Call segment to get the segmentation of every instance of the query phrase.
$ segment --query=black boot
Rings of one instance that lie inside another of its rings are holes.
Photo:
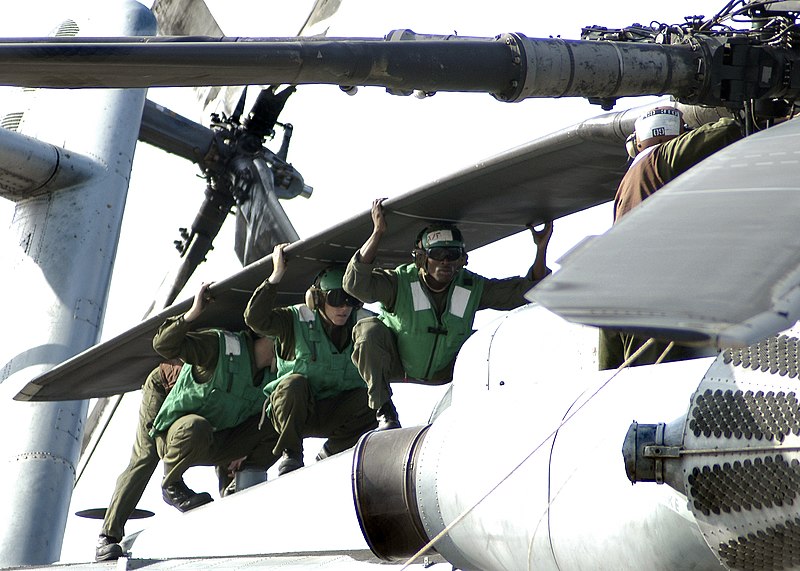
[[[325,442],[316,456],[315,460],[320,461],[332,455],[328,447],[327,442],[326,443]]]
[[[123,556],[124,552],[117,538],[101,534],[97,542],[95,560],[96,562],[111,560],[115,560]]]
[[[166,503],[175,507],[181,512],[185,512],[205,504],[209,503],[214,500],[207,492],[197,493],[187,487],[183,480],[179,480],[162,489],[162,497]]]
[[[378,422],[377,431],[401,428],[397,412],[392,401],[389,400],[381,406],[376,412],[376,418]]]
[[[278,466],[278,475],[281,476],[285,474],[298,469],[304,466],[303,457],[302,453],[288,450],[284,450],[280,464]]]

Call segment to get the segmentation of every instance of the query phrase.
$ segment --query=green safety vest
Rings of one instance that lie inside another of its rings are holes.
[[[216,368],[211,379],[204,383],[195,382],[192,372],[192,365],[187,363],[182,367],[175,386],[167,396],[154,420],[150,435],[165,431],[179,418],[188,414],[196,414],[208,420],[216,431],[236,426],[248,418],[260,412],[264,401],[262,390],[265,382],[270,379],[269,370],[265,368],[263,380],[255,386],[252,374],[252,360],[244,332],[234,333],[217,330],[219,337],[219,355]]]
[[[295,360],[285,360],[280,357],[282,351],[278,351],[278,378],[265,386],[264,393],[269,397],[282,379],[292,374],[303,375],[308,381],[313,395],[316,400],[328,398],[349,390],[367,386],[352,361],[352,339],[341,352],[336,348],[325,333],[319,312],[310,310],[305,304],[290,306],[294,318]],[[360,311],[353,311],[350,318],[351,323],[360,318]]]
[[[458,272],[449,286],[445,311],[440,318],[437,314],[426,287],[420,283],[419,272],[415,264],[406,264],[395,269],[398,279],[398,289],[393,313],[381,308],[379,319],[396,334],[398,350],[406,375],[413,378],[426,379],[450,364],[458,351],[472,332],[472,326],[483,290],[485,279],[464,269]]]

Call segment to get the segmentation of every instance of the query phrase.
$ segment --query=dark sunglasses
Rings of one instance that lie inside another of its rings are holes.
[[[427,258],[437,261],[458,261],[463,255],[463,249],[459,247],[434,247],[426,250]]]
[[[332,307],[341,307],[347,305],[354,307],[359,307],[363,304],[361,301],[348,294],[341,288],[325,291],[325,302]]]

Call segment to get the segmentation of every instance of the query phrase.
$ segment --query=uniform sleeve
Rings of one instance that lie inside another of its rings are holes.
[[[343,287],[346,292],[365,303],[380,302],[387,310],[391,311],[396,300],[397,285],[398,283],[396,274],[392,271],[377,267],[373,264],[368,264],[361,261],[357,251],[349,262],[343,280]]]
[[[245,323],[259,335],[275,337],[282,347],[294,347],[294,325],[293,316],[289,308],[275,308],[275,302],[278,291],[277,284],[272,284],[265,280],[254,292],[244,312]]]
[[[723,118],[714,123],[703,125],[681,136],[661,144],[660,158],[672,172],[670,179],[684,172],[701,161],[719,150],[741,138],[741,130],[734,120],[729,118]]]
[[[542,280],[533,280],[526,277],[512,277],[504,279],[485,279],[484,286],[478,309],[487,309],[508,310],[516,308],[528,303],[524,296],[529,290]]]
[[[153,340],[153,349],[166,359],[178,358],[202,370],[214,370],[219,352],[219,336],[215,330],[209,330],[191,331],[191,324],[186,322],[182,316],[167,319],[158,330]]]

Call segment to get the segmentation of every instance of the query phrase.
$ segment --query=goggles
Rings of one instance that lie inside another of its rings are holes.
[[[325,302],[332,307],[341,307],[347,305],[353,307],[358,307],[362,306],[362,302],[359,300],[348,294],[341,288],[329,290],[323,290],[325,297]]]
[[[427,257],[435,261],[448,261],[453,262],[459,260],[464,254],[463,248],[459,247],[433,247],[426,250]]]

